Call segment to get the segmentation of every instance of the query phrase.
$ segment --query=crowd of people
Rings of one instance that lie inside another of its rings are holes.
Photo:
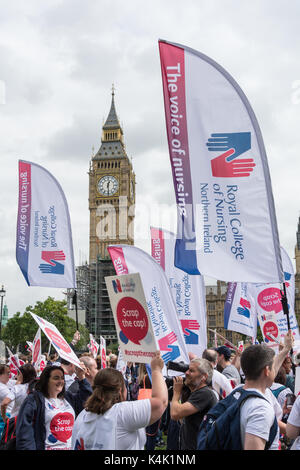
[[[108,351],[106,368],[101,368],[101,358],[86,352],[79,355],[80,368],[54,354],[48,357],[46,367],[40,372],[33,367],[29,357],[24,357],[24,364],[20,367],[16,378],[11,377],[9,365],[5,363],[0,365],[0,396],[2,441],[9,422],[15,421],[15,449],[20,450],[151,450],[162,448],[169,450],[195,450],[204,448],[201,437],[208,418],[221,404],[225,410],[229,400],[239,404],[239,437],[242,450],[300,450],[300,395],[295,395],[295,368],[290,355],[293,345],[293,337],[290,331],[285,337],[277,353],[265,344],[248,345],[243,352],[223,346],[204,350],[200,358],[190,353],[190,363],[183,366],[186,373],[172,372],[166,368],[158,350],[149,365],[126,363],[126,370],[117,370],[118,355]]]

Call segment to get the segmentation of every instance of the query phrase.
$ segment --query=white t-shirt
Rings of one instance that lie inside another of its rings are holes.
[[[299,428],[300,426],[300,395],[299,395],[294,403],[287,422],[290,424]],[[298,436],[295,440],[291,448],[291,450],[300,450],[300,436]]]
[[[75,413],[72,407],[67,400],[58,398],[45,398],[45,423],[46,431],[45,450],[71,450],[71,443],[73,427],[75,419]]]
[[[3,399],[7,397],[9,394],[11,387],[8,382],[7,384],[0,383],[0,404],[2,403]],[[12,404],[9,404],[6,409],[6,414],[9,415],[11,414]]]
[[[72,442],[72,449],[83,450],[143,450],[146,442],[145,427],[149,424],[151,416],[151,404],[149,399],[134,401],[125,401],[114,405],[103,415],[99,415],[83,410],[76,419],[73,431]]]
[[[284,389],[278,394],[277,399],[281,407],[282,409],[286,398],[287,393],[288,394],[293,394],[293,392],[287,387]],[[282,384],[278,383],[273,383],[270,389],[275,391],[276,390],[282,387]]]
[[[18,416],[19,410],[24,400],[26,399],[28,390],[28,383],[26,384],[20,384],[14,385],[9,392],[7,396],[11,401],[12,399],[10,415],[12,417]]]
[[[7,397],[9,393],[9,387],[7,385],[0,382],[0,405],[1,403],[5,397]]]
[[[240,419],[241,441],[244,448],[244,442],[245,432],[259,437],[268,442],[271,427],[272,427],[276,415],[277,420],[282,418],[282,411],[280,406],[276,399],[270,390],[267,388],[265,394],[256,389],[246,389],[249,391],[255,391],[265,397],[265,399],[256,397],[247,399],[241,407],[240,414]],[[278,450],[279,444],[279,427],[278,426],[276,437],[268,450]],[[239,396],[237,393],[237,399]],[[241,387],[237,387],[237,389]]]
[[[71,386],[74,381],[76,377],[76,374],[68,375],[70,374],[66,374],[64,375],[65,385],[65,389],[67,392],[67,389]]]
[[[218,371],[214,369],[213,371],[212,382],[212,388],[220,395],[224,398],[231,393],[233,389],[231,384],[228,378],[224,375]]]

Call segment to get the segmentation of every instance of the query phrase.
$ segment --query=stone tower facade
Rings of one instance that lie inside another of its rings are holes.
[[[111,107],[107,119],[102,129],[101,146],[90,162],[89,181],[90,238],[89,243],[89,263],[95,262],[98,256],[102,259],[108,259],[107,245],[112,244],[134,244],[134,215],[135,193],[135,174],[130,160],[126,152],[123,136],[123,131],[116,112],[113,89]]]

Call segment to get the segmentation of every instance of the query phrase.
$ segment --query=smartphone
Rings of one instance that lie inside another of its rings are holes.
[[[287,408],[292,408],[293,405],[296,399],[295,395],[290,393],[286,395],[286,404]]]

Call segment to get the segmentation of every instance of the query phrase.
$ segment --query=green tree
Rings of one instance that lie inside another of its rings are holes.
[[[38,325],[33,318],[30,313],[31,312],[55,325],[67,342],[71,342],[76,329],[76,322],[67,315],[67,305],[66,301],[62,301],[56,300],[50,296],[43,302],[38,300],[34,306],[27,306],[24,313],[17,312],[12,318],[8,320],[7,324],[3,330],[2,339],[14,353],[19,344],[20,350],[25,350],[26,341],[32,342],[38,329]],[[89,333],[85,326],[79,324],[79,329],[81,340],[76,344],[76,349],[86,349],[86,346],[89,341]],[[42,332],[42,352],[48,352],[49,341],[46,336]]]

